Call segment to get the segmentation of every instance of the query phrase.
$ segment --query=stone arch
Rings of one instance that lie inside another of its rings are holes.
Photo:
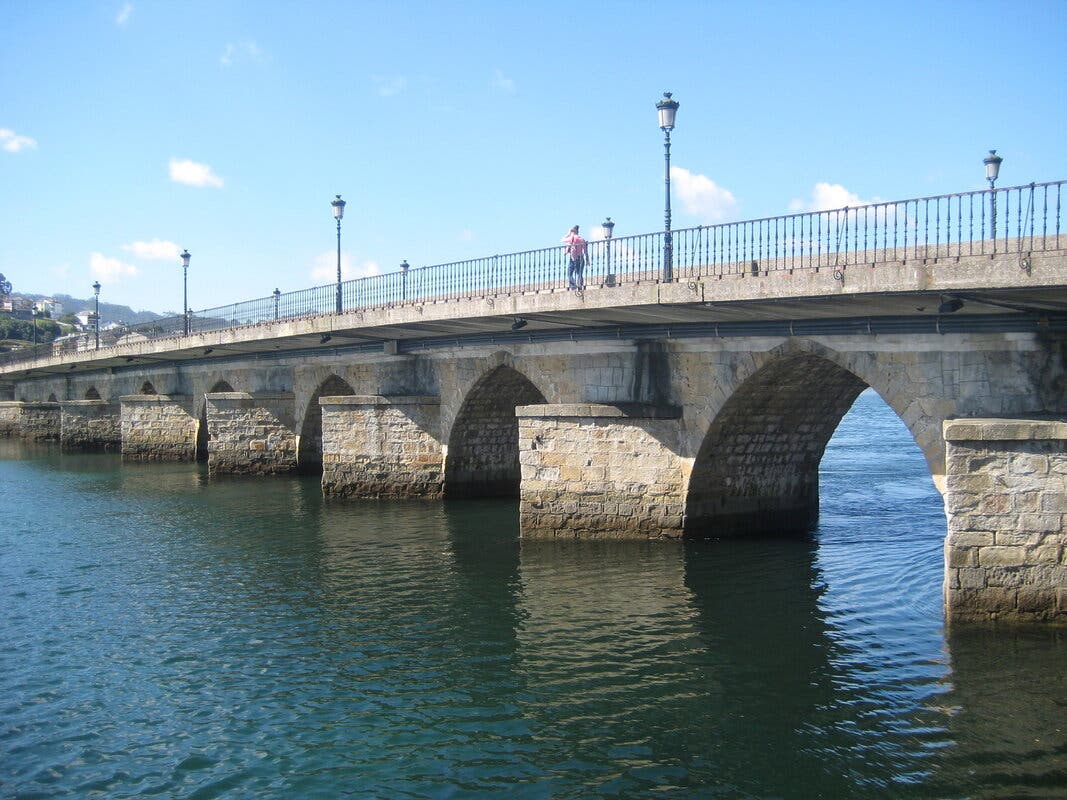
[[[818,466],[827,443],[867,382],[834,361],[814,353],[792,351],[767,362],[739,385],[715,416],[699,448],[689,481],[684,522],[684,535],[693,539],[752,533],[799,534],[809,532],[817,520],[819,499]]]
[[[297,448],[297,458],[298,472],[313,474],[322,473],[322,411],[319,402],[320,397],[341,396],[350,396],[356,394],[351,385],[337,375],[330,375],[318,387],[312,395],[306,409],[300,431]]]
[[[489,371],[474,384],[462,404],[451,429],[445,467],[445,497],[519,497],[520,476],[518,422],[514,411],[518,405],[546,404],[546,396],[524,375],[509,365],[499,365]]]
[[[229,382],[224,379],[221,379],[216,381],[208,391],[208,393],[234,392],[235,390]]]
[[[101,396],[95,386],[91,386],[86,392],[84,398],[86,400],[100,400]]]
[[[158,394],[158,393],[153,384],[149,381],[145,381],[142,385],[139,393],[143,395],[154,395]]]

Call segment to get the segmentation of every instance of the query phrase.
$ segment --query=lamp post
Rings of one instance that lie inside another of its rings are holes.
[[[406,287],[408,272],[410,268],[409,264],[406,259],[401,262],[400,267],[402,274],[402,301],[406,301]]]
[[[279,306],[280,298],[281,294],[279,289],[275,288],[273,292],[274,304],[274,318],[276,321],[279,317]]]
[[[608,216],[602,224],[603,237],[606,243],[606,269],[605,282],[609,285],[614,285],[614,278],[611,269],[611,241],[615,224]]]
[[[99,313],[99,295],[101,287],[98,281],[94,281],[92,287],[94,291],[95,299],[94,317],[95,323],[95,349],[99,349],[100,316]]]
[[[662,275],[663,282],[668,283],[673,281],[673,246],[671,230],[671,199],[670,176],[670,136],[675,124],[675,118],[679,103],[672,99],[672,93],[666,91],[663,98],[656,105],[659,118],[659,125],[665,136],[665,222],[664,257]]]
[[[337,278],[336,301],[336,314],[342,313],[342,287],[341,283],[342,279],[341,268],[341,220],[342,220],[346,203],[342,200],[340,195],[336,195],[335,200],[331,202],[334,218],[336,219],[337,233]]]
[[[37,337],[37,332],[36,319],[38,315],[38,311],[35,305],[31,310],[31,319],[33,339],[33,344],[35,355],[38,342]]]
[[[988,155],[983,160],[986,173],[986,178],[989,182],[990,186],[990,209],[992,236],[994,252],[996,252],[996,206],[995,183],[999,175],[999,171],[1000,165],[1003,159],[996,154],[996,150],[990,150]]]
[[[189,318],[187,294],[187,279],[188,269],[191,255],[186,248],[181,254],[183,269],[183,323],[184,335],[189,336]]]

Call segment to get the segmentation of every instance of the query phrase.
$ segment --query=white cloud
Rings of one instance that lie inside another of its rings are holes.
[[[516,91],[516,85],[514,80],[506,77],[500,68],[495,68],[490,83],[491,88],[498,92],[505,94],[514,94]]]
[[[133,12],[134,8],[132,3],[127,2],[122,7],[118,13],[115,20],[116,24],[120,26],[125,26],[128,22]]]
[[[13,130],[7,129],[0,129],[0,148],[6,152],[17,153],[24,149],[37,149],[37,141],[29,137],[16,134]]]
[[[337,274],[337,256],[336,251],[328,251],[315,257],[310,273],[310,277],[319,284],[335,282]],[[342,252],[341,265],[342,280],[347,280],[381,274],[381,269],[377,262],[369,259],[355,264],[347,253]]]
[[[864,200],[840,184],[832,184],[825,182],[819,182],[813,187],[810,201],[798,198],[791,201],[788,208],[794,212],[835,210],[846,207],[853,208],[883,202],[878,198]]]
[[[376,87],[377,95],[384,97],[391,97],[399,94],[407,87],[407,79],[403,76],[372,76],[372,80]]]
[[[730,191],[719,186],[705,175],[691,173],[684,168],[672,167],[670,172],[673,185],[686,213],[697,217],[706,223],[720,222],[736,213],[738,206],[737,200]]]
[[[149,241],[138,241],[122,245],[121,249],[132,254],[138,258],[150,260],[177,260],[180,255],[180,249],[176,243],[157,239]]]
[[[169,172],[171,180],[183,184],[201,188],[205,187],[222,188],[224,184],[223,180],[214,173],[209,165],[198,163],[187,159],[183,160],[172,158],[169,163]]]
[[[114,258],[107,257],[100,253],[95,252],[90,255],[90,271],[94,277],[106,283],[113,282],[118,282],[125,278],[137,276],[139,270],[136,266],[122,262]]]
[[[266,55],[256,42],[251,40],[244,40],[234,43],[227,43],[220,58],[220,64],[225,67],[231,66],[237,61],[250,61],[256,63],[261,63],[265,61]]]

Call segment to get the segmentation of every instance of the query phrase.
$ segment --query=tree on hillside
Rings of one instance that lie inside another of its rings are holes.
[[[12,286],[11,282],[7,280],[3,273],[0,273],[0,296],[9,295],[12,291]]]

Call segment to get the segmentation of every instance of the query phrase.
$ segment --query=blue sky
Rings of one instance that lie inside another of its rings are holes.
[[[330,202],[339,192],[347,202],[342,241],[346,277],[394,270],[403,258],[416,266],[552,245],[575,223],[591,234],[611,215],[617,236],[663,229],[663,148],[654,105],[666,89],[681,103],[672,143],[674,228],[880,199],[887,200],[984,188],[982,157],[993,147],[1004,157],[999,186],[1067,178],[1067,1],[898,3],[541,2],[197,2],[9,0],[0,5],[0,269],[19,291],[89,296],[94,279],[102,283],[101,299],[159,312],[181,309],[180,249],[190,249],[189,306],[196,309],[332,282],[337,258]]]

